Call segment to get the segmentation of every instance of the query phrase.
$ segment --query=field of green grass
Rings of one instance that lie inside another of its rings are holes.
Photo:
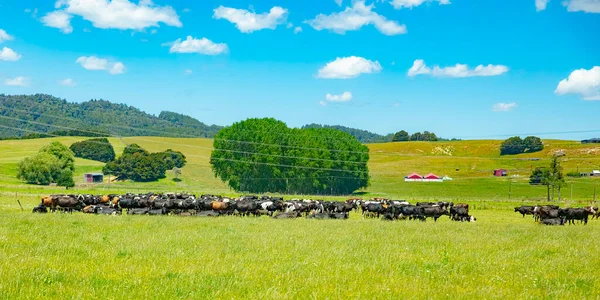
[[[594,219],[587,225],[548,227],[513,212],[511,207],[525,203],[542,203],[546,188],[530,186],[526,178],[532,168],[548,164],[553,151],[565,151],[564,171],[600,168],[600,147],[564,141],[546,141],[546,150],[540,153],[505,157],[499,157],[498,141],[469,141],[438,143],[397,143],[370,145],[372,185],[357,195],[365,198],[377,196],[415,200],[444,199],[469,203],[478,221],[473,223],[454,223],[444,217],[437,222],[396,221],[390,223],[372,219],[362,219],[358,213],[352,213],[349,220],[276,220],[265,217],[224,217],[212,219],[170,216],[107,216],[75,214],[31,214],[31,208],[38,204],[41,195],[66,191],[60,188],[26,185],[15,178],[17,162],[55,139],[69,145],[84,138],[62,138],[16,141],[0,141],[0,299],[89,298],[130,299],[150,298],[221,299],[520,299],[598,299],[600,295],[600,242],[600,221]],[[171,176],[155,183],[109,182],[98,185],[81,185],[82,173],[102,170],[102,163],[77,159],[75,178],[78,185],[71,193],[109,193],[171,191],[240,195],[213,177],[208,162],[212,140],[136,137],[110,140],[118,154],[129,143],[137,143],[150,151],[161,151],[169,148],[183,152],[188,158],[180,182],[173,182]],[[579,206],[591,203],[597,178],[573,179],[573,202],[570,197],[570,186],[563,190],[562,206]],[[442,183],[405,183],[402,177],[413,172],[447,175],[455,179]],[[511,180],[491,177],[494,168],[504,168],[519,176]],[[327,199],[344,199],[347,195]]]

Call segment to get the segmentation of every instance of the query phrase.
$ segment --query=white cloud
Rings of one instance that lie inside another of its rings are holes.
[[[497,103],[492,106],[492,110],[495,112],[506,112],[511,111],[517,107],[518,106],[517,103],[511,102],[513,103]]]
[[[70,23],[70,20],[73,16],[63,11],[55,11],[47,14],[41,18],[42,23],[46,26],[60,29],[63,33],[68,34],[72,33],[73,29]]]
[[[111,74],[115,75],[124,73],[125,67],[122,62],[116,62],[105,59],[100,58],[93,56],[88,57],[82,56],[75,61],[80,64],[84,68],[88,70],[102,70],[107,71]]]
[[[352,7],[347,7],[344,11],[337,13],[333,13],[330,15],[319,14],[312,20],[304,21],[316,30],[330,30],[339,34],[344,34],[348,31],[353,31],[358,30],[362,27],[368,25],[374,25],[377,30],[386,35],[395,35],[407,33],[406,26],[402,25],[395,21],[391,21],[373,11],[374,5],[372,4],[367,6],[363,0],[353,2]]]
[[[243,9],[238,9],[220,6],[214,10],[213,18],[218,19],[224,19],[232,23],[234,23],[239,30],[244,33],[249,33],[264,29],[274,29],[279,25],[285,23],[287,19],[288,10],[278,6],[272,7],[268,13],[259,14]]]
[[[344,0],[334,0],[337,5],[340,6],[342,5],[343,1]]]
[[[451,4],[449,0],[393,0],[390,2],[394,7],[396,9],[407,8],[411,8],[416,7],[426,2],[439,2],[440,5],[447,5]]]
[[[290,29],[290,28],[294,27],[294,24],[290,22],[288,24],[287,22],[286,28]]]
[[[222,43],[217,44],[205,38],[199,39],[194,38],[188,35],[186,40],[177,39],[176,41],[169,43],[163,44],[171,46],[170,53],[196,53],[208,55],[217,55],[229,52],[228,51],[228,47],[226,44]]]
[[[183,72],[187,75],[189,75],[193,74],[193,71],[191,69],[187,69]]]
[[[346,102],[350,101],[353,97],[352,93],[350,92],[345,92],[339,95],[326,94],[326,101],[333,102]]]
[[[600,100],[600,66],[595,66],[589,70],[581,69],[573,71],[567,79],[563,79],[558,85],[555,91],[555,93],[559,95],[572,94],[578,94],[582,96],[584,100]]]
[[[541,11],[545,10],[549,1],[550,0],[535,0],[536,11]]]
[[[294,28],[294,34],[297,34],[302,32],[302,27],[298,26]]]
[[[24,87],[28,85],[29,83],[28,79],[24,77],[20,76],[18,76],[18,77],[6,79],[4,82],[5,85],[10,86],[17,86]]]
[[[6,47],[4,47],[0,53],[0,60],[9,61],[15,61],[19,60],[22,56],[11,49]]]
[[[486,66],[482,65],[478,65],[475,69],[471,69],[465,64],[457,64],[454,66],[442,68],[436,65],[432,68],[428,67],[421,58],[414,61],[413,66],[409,69],[408,74],[409,77],[413,77],[421,74],[434,76],[437,77],[449,77],[460,78],[482,76],[486,77],[489,76],[496,76],[508,72],[508,67],[501,65],[492,65],[490,64]]]
[[[13,37],[8,34],[7,32],[2,29],[0,29],[0,43],[5,42],[3,41],[8,41],[13,40]]]
[[[68,79],[61,80],[60,79],[59,84],[65,86],[70,87],[74,87],[78,84],[71,78],[66,78]]]
[[[576,12],[580,11],[590,13],[600,13],[600,1],[598,0],[567,0],[563,2],[563,5],[566,6],[568,11],[571,12]]]
[[[322,106],[327,106],[327,102],[325,101],[321,101],[318,103]]]
[[[330,62],[318,71],[317,78],[336,79],[346,79],[358,77],[362,73],[370,74],[371,73],[378,73],[383,69],[378,61],[372,61],[361,57],[351,56],[352,57],[338,58],[334,61]]]
[[[105,29],[120,29],[125,30],[129,29],[136,30],[141,30],[150,27],[158,27],[161,22],[169,26],[182,27],[179,17],[174,9],[169,6],[157,6],[150,0],[140,0],[138,4],[133,3],[128,0],[59,0],[54,4],[57,10],[46,15],[42,20],[47,26],[59,28],[65,33],[69,33],[73,30],[70,23],[70,19],[75,15],[80,16],[84,19],[91,22],[94,27]]]

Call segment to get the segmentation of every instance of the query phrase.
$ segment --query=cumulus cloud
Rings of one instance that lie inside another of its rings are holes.
[[[70,87],[74,87],[78,84],[71,78],[66,78],[68,79],[61,80],[60,79],[59,84],[65,86]]]
[[[508,67],[501,65],[492,65],[490,64],[486,66],[482,65],[478,65],[475,69],[471,69],[465,64],[456,64],[455,66],[447,67],[440,67],[436,65],[432,68],[428,67],[421,58],[414,61],[413,66],[409,69],[408,74],[409,77],[413,77],[419,75],[429,75],[437,77],[449,77],[460,78],[482,76],[496,76],[508,72]]]
[[[363,0],[353,2],[352,7],[347,7],[344,11],[337,13],[333,13],[329,15],[319,14],[312,20],[305,21],[305,23],[317,30],[329,30],[339,34],[344,34],[348,31],[353,31],[358,30],[364,26],[369,25],[373,25],[377,30],[386,35],[395,35],[408,33],[407,32],[406,26],[394,21],[387,20],[387,18],[373,11],[374,5],[372,4],[367,6]]]
[[[294,33],[297,34],[301,32],[302,32],[302,27],[298,26],[294,28]]]
[[[10,86],[17,86],[24,87],[28,85],[29,83],[28,79],[22,76],[18,76],[18,77],[6,79],[4,82],[5,85]]]
[[[318,71],[317,78],[336,79],[344,79],[355,78],[362,74],[378,73],[383,69],[378,61],[372,61],[361,57],[351,56],[352,57],[339,58],[327,64]]]
[[[103,29],[140,30],[150,27],[158,27],[160,23],[181,28],[182,24],[176,11],[169,6],[157,6],[150,0],[140,0],[138,4],[125,0],[58,0],[55,4],[56,11],[51,12],[42,18],[42,22],[48,26],[58,28],[65,33],[71,33],[73,30],[70,23],[70,19],[74,16],[79,16],[86,20],[91,22],[94,27]]]
[[[342,5],[343,0],[334,0],[337,5],[340,6]]]
[[[288,10],[278,6],[272,7],[268,13],[259,14],[243,9],[238,9],[220,6],[214,10],[213,18],[218,19],[224,19],[232,23],[234,23],[239,30],[244,33],[249,33],[264,29],[274,29],[279,25],[285,23],[287,19]]]
[[[84,68],[88,70],[101,70],[106,71],[113,75],[120,74],[124,73],[125,67],[122,62],[117,62],[106,59],[104,59],[93,56],[88,57],[82,56],[75,61],[80,64]]]
[[[350,92],[345,92],[339,95],[333,95],[329,93],[326,94],[326,100],[330,102],[346,102],[350,101],[353,97],[352,93]]]
[[[73,29],[70,23],[71,17],[73,16],[63,11],[55,11],[47,14],[41,18],[42,23],[46,26],[60,29],[62,33],[68,34],[72,33]]]
[[[396,9],[407,8],[411,8],[416,7],[426,2],[439,2],[440,5],[446,5],[451,4],[449,0],[393,0],[390,2],[394,7]]]
[[[555,93],[559,95],[572,94],[580,94],[584,100],[600,100],[600,66],[595,66],[589,70],[583,69],[576,70],[571,73],[567,79],[560,81],[555,91]]]
[[[589,13],[600,13],[600,1],[598,0],[567,0],[563,2],[563,5],[566,6],[568,11],[571,12],[580,12],[578,11]]]
[[[536,11],[541,11],[545,10],[549,1],[550,0],[535,0]]]
[[[4,47],[0,53],[0,60],[9,61],[16,61],[20,59],[21,57],[22,56],[11,49],[6,47]]]
[[[513,103],[497,103],[492,106],[492,110],[495,112],[506,112],[511,111],[517,107],[518,106],[517,103],[511,102]]]
[[[223,43],[215,43],[210,40],[205,38],[197,39],[191,36],[187,36],[186,40],[177,39],[176,41],[164,44],[165,45],[171,46],[170,53],[197,53],[207,55],[217,55],[229,52],[228,51],[228,46]]]
[[[5,30],[1,29],[0,30],[0,43],[4,42],[5,41],[9,41],[13,39],[13,37],[8,34]]]

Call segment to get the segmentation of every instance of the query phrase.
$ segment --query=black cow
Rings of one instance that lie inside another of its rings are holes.
[[[217,217],[221,215],[217,212],[211,210],[209,211],[201,211],[196,214],[196,216],[201,217]]]
[[[424,218],[431,217],[434,219],[434,222],[443,215],[449,215],[448,211],[438,206],[429,206],[431,207],[424,206],[423,209],[423,215],[426,217]]]
[[[287,213],[279,213],[271,218],[275,219],[290,219],[299,218],[301,215],[301,213],[297,212],[291,212]]]
[[[575,220],[579,220],[582,222],[586,225],[587,225],[589,216],[594,214],[595,212],[592,207],[591,209],[587,208],[569,208],[561,210],[562,214],[568,222],[570,224],[575,224]]]
[[[450,210],[450,216],[452,220],[457,221],[475,221],[470,218],[473,217],[469,215],[468,209],[467,209],[463,207],[452,207]]]
[[[148,213],[150,209],[148,208],[135,208],[127,211],[127,214],[130,215],[143,215],[148,214]]]
[[[318,220],[327,219],[331,219],[331,218],[329,213],[314,213],[316,214],[312,214],[306,217],[309,219],[320,219]]]
[[[523,217],[526,215],[533,215],[535,207],[533,206],[519,206],[521,207],[516,207],[514,208],[514,212],[518,212],[522,214],[522,218]]]
[[[39,205],[33,208],[32,213],[47,213],[48,211],[47,207],[42,204]]]
[[[167,208],[163,207],[162,208],[156,209],[149,209],[147,213],[149,215],[164,215],[168,214],[169,210]]]
[[[548,225],[552,225],[550,226],[557,225],[564,225],[565,221],[565,219],[563,218],[547,218],[541,220],[541,224]]]

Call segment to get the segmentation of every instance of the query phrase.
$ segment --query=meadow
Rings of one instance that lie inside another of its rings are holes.
[[[370,188],[351,196],[370,197],[387,197],[412,201],[437,199],[469,203],[478,221],[473,223],[450,222],[445,216],[436,223],[406,221],[388,222],[363,218],[353,212],[348,220],[275,220],[267,217],[253,218],[225,217],[212,219],[170,216],[107,216],[75,214],[31,214],[31,208],[39,203],[40,195],[66,191],[60,188],[26,185],[15,178],[17,162],[53,140],[59,140],[68,145],[83,138],[66,137],[20,141],[0,141],[0,299],[89,298],[129,299],[135,298],[236,299],[396,299],[403,297],[414,299],[556,299],[560,298],[595,299],[600,298],[600,245],[597,241],[600,231],[600,221],[594,219],[586,226],[578,225],[551,227],[536,224],[532,219],[513,212],[512,207],[522,204],[544,203],[546,188],[528,185],[526,178],[532,168],[548,164],[554,151],[565,151],[563,163],[566,172],[579,169],[585,171],[600,167],[599,147],[564,141],[545,141],[546,149],[540,153],[501,157],[497,148],[499,141],[476,141],[378,144],[370,145],[372,182]],[[206,139],[174,139],[150,137],[110,138],[118,154],[129,143],[137,143],[150,151],[161,151],[169,148],[184,152],[190,162],[183,169],[182,182],[173,181],[171,175],[156,183],[108,182],[97,185],[81,184],[82,173],[102,170],[102,163],[77,159],[75,179],[79,186],[68,192],[101,194],[131,192],[172,191],[240,195],[213,177],[208,164],[212,142]],[[562,206],[580,206],[592,203],[597,178],[567,179],[574,187],[571,201],[570,186],[563,189],[563,200],[556,203]],[[454,178],[441,184],[405,183],[403,177],[412,172],[433,173]],[[491,177],[494,168],[504,168],[517,177],[511,179]],[[349,195],[323,198],[345,200]]]

